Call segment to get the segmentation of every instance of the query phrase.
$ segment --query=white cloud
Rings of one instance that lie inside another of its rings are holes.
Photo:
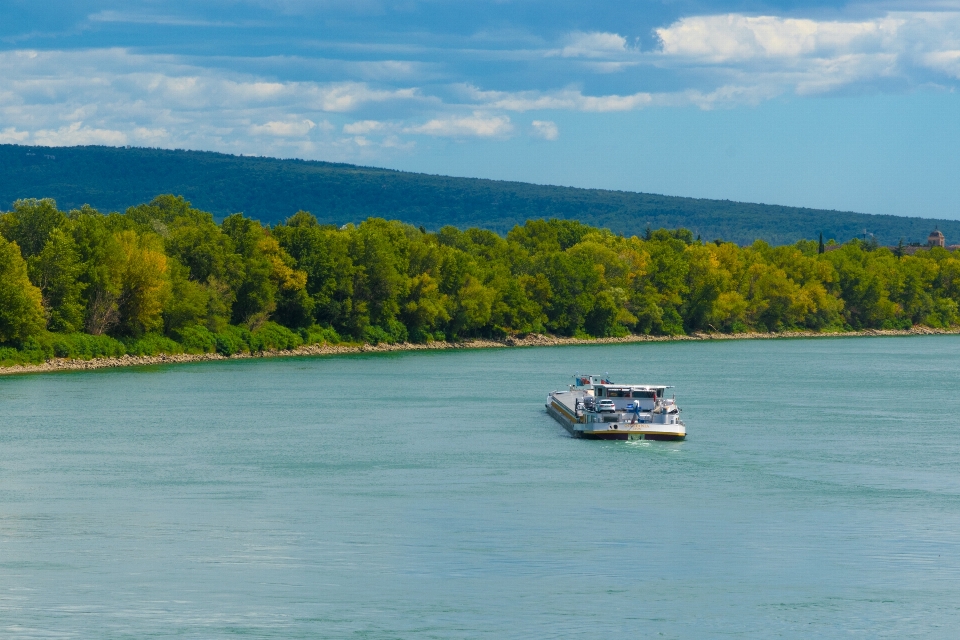
[[[417,144],[413,141],[404,141],[395,135],[389,135],[383,139],[381,146],[384,148],[391,149],[408,150],[413,149]]]
[[[640,64],[640,51],[635,45],[631,47],[625,37],[615,33],[601,32],[578,32],[569,33],[565,38],[565,44],[561,48],[548,50],[543,53],[546,57],[557,57],[573,59],[577,68],[603,74],[618,72]]]
[[[126,134],[121,131],[97,128],[85,127],[82,122],[75,122],[70,125],[56,130],[40,130],[33,133],[31,142],[38,145],[49,146],[96,145],[104,145],[121,146],[126,144],[128,139]]]
[[[471,40],[472,49],[446,49],[400,44],[380,47],[354,42],[365,60],[314,58],[196,58],[157,54],[140,54],[127,49],[15,50],[0,53],[0,142],[51,144],[138,144],[305,157],[367,158],[385,150],[409,150],[418,136],[506,139],[518,132],[509,116],[531,112],[523,134],[554,140],[560,134],[549,111],[596,113],[692,105],[705,109],[755,104],[789,93],[804,95],[840,91],[847,87],[883,91],[935,85],[951,90],[960,89],[960,11],[890,12],[854,21],[732,14],[685,17],[657,30],[661,45],[643,52],[628,33],[571,32],[548,46],[535,39],[525,40],[522,48],[484,47],[482,38]],[[478,60],[542,66],[561,71],[564,87],[539,78],[530,83],[538,89],[504,90],[493,75],[475,76]],[[167,21],[163,16],[103,12],[91,18],[105,23]],[[652,69],[673,88],[664,92],[644,84],[644,72]],[[591,77],[589,93],[581,83],[585,74],[620,72],[620,76]],[[409,57],[404,61],[372,59],[376,50],[388,58]],[[455,55],[470,63],[458,72]]]
[[[923,58],[923,62],[929,67],[940,71],[952,77],[960,79],[960,50],[949,50],[930,53],[926,54]]]
[[[334,158],[346,160],[332,133],[344,124],[333,125],[324,115],[371,110],[392,110],[400,103],[437,106],[439,100],[421,96],[417,88],[370,85],[364,82],[281,81],[221,69],[200,67],[174,56],[137,54],[123,49],[68,51],[0,51],[0,141],[50,145],[91,144],[136,144],[303,157],[323,157],[323,149],[335,150]],[[395,141],[392,148],[405,149],[406,141]]]
[[[709,91],[705,91],[692,89],[671,94],[661,94],[656,96],[658,106],[695,106],[705,110],[723,107],[731,107],[743,105],[757,105],[762,102],[776,97],[782,93],[777,87],[762,84],[756,85],[744,85],[730,84],[721,86]]]
[[[631,67],[635,67],[641,64],[639,60],[631,61],[585,61],[580,63],[581,67],[597,73],[601,73],[605,74],[623,71]]]
[[[548,140],[556,140],[559,136],[559,131],[557,125],[551,121],[534,120],[531,124],[532,125],[533,135]]]
[[[857,52],[862,53],[885,50],[897,42],[897,31],[903,26],[905,19],[889,17],[859,22],[819,21],[807,19],[792,19],[769,16],[752,17],[735,14],[683,18],[669,27],[655,30],[661,41],[663,55],[691,58],[714,63],[765,58],[787,59],[808,56],[824,57]]]
[[[819,20],[733,14],[687,17],[656,31],[662,43],[660,50],[647,59],[650,63],[677,70],[694,69],[724,84],[734,81],[745,87],[767,87],[765,92],[775,95],[790,91],[802,94],[827,92],[855,83],[882,83],[894,80],[902,85],[941,84],[960,77],[960,11],[939,12],[890,12],[872,19],[849,21]]]
[[[373,102],[383,102],[395,100],[416,100],[420,98],[418,90],[414,88],[408,88],[393,90],[372,90],[364,83],[349,82],[328,86],[312,88],[312,92],[315,96],[315,105],[324,111],[335,112],[345,112],[354,110],[366,103]]]
[[[25,131],[19,131],[14,127],[8,127],[0,131],[0,143],[5,144],[16,144],[25,142],[29,137],[29,132]]]
[[[154,144],[158,145],[166,141],[169,137],[169,132],[163,128],[158,128],[136,127],[133,132],[133,138],[140,143],[149,144]]]
[[[268,122],[263,125],[256,125],[251,127],[251,132],[255,135],[267,135],[283,137],[301,137],[307,135],[317,124],[307,118],[302,120],[272,121]]]
[[[416,88],[375,88],[363,82],[328,82],[266,81],[255,76],[188,65],[172,57],[135,54],[122,49],[84,51],[0,52],[0,73],[5,79],[3,90],[25,102],[50,103],[59,101],[72,107],[95,110],[104,106],[133,102],[170,110],[194,109],[233,112],[243,109],[286,106],[298,109],[339,113],[355,110],[368,105],[396,101],[424,101]]]
[[[607,57],[622,55],[628,51],[626,38],[618,34],[599,32],[574,32],[568,35],[568,44],[561,49],[559,54],[564,57],[609,58]]]
[[[344,125],[343,130],[344,133],[358,135],[368,134],[374,132],[382,131],[387,127],[386,123],[374,120],[363,120]]]
[[[489,116],[476,111],[472,116],[459,117],[455,116],[433,119],[421,125],[407,128],[405,132],[435,136],[452,137],[507,137],[513,129],[509,116]]]
[[[482,103],[486,108],[510,111],[551,110],[567,110],[593,112],[627,111],[652,105],[654,101],[654,95],[644,92],[628,95],[584,96],[581,91],[570,89],[549,92],[529,91],[513,92],[483,91],[471,86],[465,86],[460,88],[470,99]]]

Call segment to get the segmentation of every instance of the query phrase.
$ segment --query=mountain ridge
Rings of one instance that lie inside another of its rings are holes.
[[[303,209],[311,212],[322,222],[340,225],[373,217],[396,219],[434,230],[448,223],[458,227],[478,226],[502,233],[530,218],[575,219],[627,235],[641,235],[646,229],[686,227],[705,240],[722,239],[746,245],[759,238],[778,245],[818,236],[843,242],[866,231],[883,244],[922,242],[935,227],[946,235],[948,243],[960,242],[960,221],[827,210],[644,193],[435,175],[322,161],[229,155],[217,152],[104,146],[42,147],[0,144],[0,209],[20,198],[53,197],[64,210],[88,204],[102,211],[120,211],[166,192],[184,196],[196,207],[222,217],[238,211],[272,225]]]

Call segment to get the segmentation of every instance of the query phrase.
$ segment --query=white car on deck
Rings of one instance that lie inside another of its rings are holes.
[[[615,404],[612,400],[608,399],[600,399],[597,404],[597,411],[602,413],[605,412],[615,412],[616,408]]]

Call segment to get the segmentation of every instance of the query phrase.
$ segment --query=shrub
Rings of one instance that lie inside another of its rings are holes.
[[[395,343],[406,342],[409,336],[407,328],[403,323],[396,319],[388,320],[386,329],[391,338],[390,342]]]
[[[182,353],[184,349],[179,343],[163,335],[154,333],[150,333],[126,344],[127,354],[139,356],[155,356],[162,353],[169,354]]]
[[[382,328],[378,326],[370,326],[365,329],[363,338],[365,342],[375,345],[382,343],[391,343],[392,341],[391,336]]]
[[[301,346],[303,342],[300,336],[285,327],[273,322],[268,322],[252,333],[249,344],[251,351],[260,351],[273,349],[280,350],[288,350]]]
[[[880,328],[886,330],[909,330],[914,325],[909,317],[901,317],[899,318],[893,318],[884,320]]]
[[[93,358],[114,357],[119,357],[127,353],[127,347],[120,341],[105,335],[96,336],[83,333],[72,333],[68,334],[49,334],[52,353],[57,357],[89,360]]]
[[[54,352],[50,340],[42,340],[32,335],[23,341],[19,349],[23,362],[37,364],[44,362],[54,356]]]
[[[20,364],[23,362],[20,351],[12,347],[0,347],[0,365],[5,366]]]
[[[217,342],[215,334],[210,331],[205,327],[197,325],[180,328],[175,333],[185,352],[194,354],[203,353],[214,353],[217,349]]]
[[[332,327],[322,327],[318,325],[313,325],[309,327],[300,329],[299,334],[304,344],[338,344],[342,340],[339,334]]]
[[[363,337],[366,342],[375,345],[381,343],[393,344],[407,341],[409,337],[406,327],[399,321],[395,319],[391,319],[386,322],[386,326],[370,326],[365,329]]]
[[[433,333],[418,327],[411,330],[409,336],[410,342],[420,344],[428,343],[433,340]]]
[[[216,346],[216,351],[222,355],[229,356],[245,351],[250,350],[251,332],[245,328],[229,325],[221,331],[215,334]]]

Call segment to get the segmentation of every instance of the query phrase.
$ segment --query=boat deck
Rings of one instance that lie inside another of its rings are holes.
[[[673,424],[657,423],[661,414],[642,412],[638,415],[628,412],[598,413],[587,411],[577,411],[577,401],[585,398],[582,391],[555,391],[550,394],[546,406],[547,412],[556,420],[574,437],[593,439],[628,440],[684,440],[686,435],[685,427],[679,419]]]

